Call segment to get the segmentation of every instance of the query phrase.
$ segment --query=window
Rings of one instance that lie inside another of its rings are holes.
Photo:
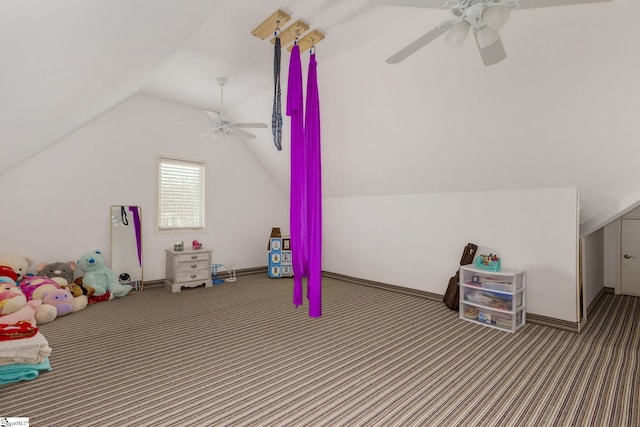
[[[205,162],[165,157],[158,157],[158,183],[159,187],[158,194],[158,231],[187,230],[201,230],[205,228]]]

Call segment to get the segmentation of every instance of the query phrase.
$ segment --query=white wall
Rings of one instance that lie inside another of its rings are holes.
[[[586,297],[585,301],[587,307],[590,304],[603,288],[605,277],[604,259],[605,255],[604,246],[605,248],[605,233],[603,228],[583,238],[584,246],[583,245],[584,254],[584,278]]]
[[[573,322],[577,321],[576,301],[577,223],[577,194],[574,188],[544,190],[510,191],[358,197],[347,198],[333,197],[324,199],[323,213],[324,225],[323,269],[331,272],[443,294],[449,279],[456,271],[464,245],[470,241],[479,245],[479,253],[497,252],[502,258],[504,267],[527,269],[527,312]]]
[[[238,269],[265,265],[265,242],[272,225],[288,231],[288,200],[282,186],[283,177],[268,175],[254,157],[256,142],[240,143],[202,139],[200,128],[170,124],[171,120],[206,121],[202,111],[143,96],[135,96],[0,178],[0,188],[10,201],[1,207],[2,233],[0,252],[29,255],[36,263],[75,260],[85,251],[96,248],[110,251],[110,206],[122,204],[141,205],[143,220],[143,246],[146,281],[164,278],[164,252],[177,238],[189,242],[195,237],[214,249],[216,261],[236,261]],[[528,269],[528,312],[576,322],[576,189],[564,189],[350,197],[328,197],[324,199],[324,270],[443,294],[449,278],[457,268],[463,246],[468,242],[478,243],[481,252],[495,252],[501,255],[505,266]],[[208,229],[206,233],[161,235],[154,232],[156,207],[155,164],[157,153],[207,160]],[[275,162],[289,163],[276,157]],[[287,149],[277,155],[287,156]]]
[[[164,249],[171,247],[174,240],[184,240],[188,245],[195,238],[214,249],[214,261],[235,262],[238,269],[266,265],[265,246],[271,227],[288,221],[288,201],[242,142],[214,141],[198,136],[204,132],[202,128],[170,124],[172,120],[207,122],[203,111],[143,96],[134,96],[0,178],[0,191],[7,198],[0,208],[1,228],[0,253],[14,253],[31,257],[35,263],[74,260],[90,249],[100,249],[106,252],[110,261],[110,205],[138,205],[142,207],[142,232],[145,281],[164,278]],[[202,233],[162,234],[155,233],[156,193],[156,153],[207,160],[207,214],[208,230]]]

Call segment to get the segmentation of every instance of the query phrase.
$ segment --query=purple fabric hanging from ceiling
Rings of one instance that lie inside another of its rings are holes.
[[[322,288],[321,275],[322,235],[322,191],[321,158],[320,110],[318,93],[316,56],[314,52],[310,57],[308,72],[305,115],[305,132],[307,187],[307,240],[309,249],[308,256],[308,283],[309,317],[322,317]]]
[[[299,45],[295,44],[292,49],[290,58],[289,69],[286,114],[291,117],[291,169],[290,202],[290,233],[294,279],[293,302],[297,307],[303,304],[302,292],[302,278],[307,275],[307,257],[305,253],[307,228],[306,181],[306,171],[304,133],[302,74]]]

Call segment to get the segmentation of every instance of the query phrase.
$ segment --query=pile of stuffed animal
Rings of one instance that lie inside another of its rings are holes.
[[[51,322],[58,317],[84,309],[89,304],[109,300],[113,298],[126,296],[131,290],[131,286],[121,284],[112,270],[107,267],[100,251],[93,251],[83,255],[78,261],[42,263],[35,267],[36,274],[29,274],[28,269],[33,264],[29,258],[16,255],[0,255],[0,325],[13,325],[23,321],[29,322],[33,325]],[[77,269],[83,272],[83,276],[74,278]]]
[[[131,286],[121,284],[113,272],[106,265],[100,251],[92,251],[82,256],[77,262],[68,262],[42,263],[35,267],[35,275],[27,273],[32,263],[29,258],[13,255],[0,256],[0,386],[8,383],[34,379],[43,371],[51,370],[49,359],[52,349],[36,325],[50,322],[58,317],[82,310],[89,304],[127,295],[131,290]],[[85,275],[74,279],[74,273],[79,268]]]

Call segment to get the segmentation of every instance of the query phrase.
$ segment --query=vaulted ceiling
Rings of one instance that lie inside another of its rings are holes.
[[[637,160],[640,156],[640,131],[635,123],[640,111],[640,51],[635,44],[640,2],[630,0],[514,11],[500,34],[508,56],[500,63],[485,68],[471,38],[456,50],[439,38],[396,66],[384,63],[386,58],[452,16],[446,10],[376,6],[365,0],[225,0],[31,0],[8,0],[0,3],[0,110],[0,176],[133,95],[142,94],[202,109],[218,110],[218,76],[230,77],[225,90],[225,108],[238,120],[270,122],[273,78],[271,45],[250,35],[252,29],[279,7],[291,13],[293,20],[302,18],[328,35],[317,47],[323,124],[324,191],[326,196],[342,196],[577,187],[582,197],[582,221],[588,221],[640,190]],[[286,187],[286,153],[275,152],[268,129],[247,144],[280,185]],[[289,55],[283,54],[283,70],[285,77]]]

